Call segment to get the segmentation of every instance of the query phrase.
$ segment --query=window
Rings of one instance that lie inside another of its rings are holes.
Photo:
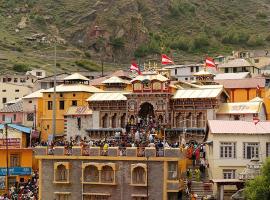
[[[10,81],[13,79],[9,78],[7,80],[8,82],[12,82]]]
[[[199,72],[199,66],[196,66],[196,72]]]
[[[36,76],[42,76],[42,72],[36,72]]]
[[[77,125],[79,131],[81,128],[81,117],[78,117],[77,120]]]
[[[63,95],[64,94],[60,93],[60,97],[63,97]]]
[[[194,70],[193,65],[191,68],[190,66],[190,71],[193,72],[194,72]]]
[[[220,158],[236,158],[236,143],[234,142],[221,142],[220,145]]]
[[[52,110],[53,105],[52,101],[48,101],[47,104],[47,106],[48,110]]]
[[[259,143],[243,143],[243,157],[247,159],[258,158],[259,158]]]
[[[229,73],[229,69],[227,68],[225,68],[225,73]]]
[[[270,142],[266,143],[266,156],[269,157],[270,157]]]
[[[103,166],[101,172],[101,182],[104,183],[113,183],[114,181],[114,171],[112,167],[110,166]]]
[[[51,96],[49,93],[48,97],[50,98]]]
[[[236,73],[237,72],[237,68],[233,68],[233,73]]]
[[[65,165],[61,164],[57,166],[55,173],[55,181],[58,182],[68,182],[68,171]]]
[[[16,121],[16,114],[13,115],[13,120]]]
[[[240,120],[240,115],[234,115],[234,120]]]
[[[16,78],[14,78],[14,82],[18,82],[18,79]]]
[[[64,110],[65,105],[64,107],[64,101],[59,101],[59,108],[60,110]]]
[[[2,91],[2,92],[6,92],[6,89],[5,89],[3,90]]]
[[[178,162],[176,162],[170,161],[172,162],[168,162],[168,180],[176,180],[178,179],[178,175],[177,170],[178,172],[177,168],[178,170]]]
[[[41,82],[41,89],[47,89],[47,83],[45,82]]]
[[[27,113],[27,121],[34,121],[34,113]]]
[[[175,75],[177,75],[177,69],[175,69]]]
[[[69,194],[56,194],[56,200],[69,200]]]
[[[29,104],[33,103],[31,102],[33,101],[28,101]]]
[[[99,182],[99,172],[97,167],[93,165],[89,165],[85,167],[84,172],[84,182]]]
[[[77,94],[73,93],[73,97],[77,96],[75,95]]]
[[[7,102],[7,98],[3,97],[5,98],[2,98],[2,103],[6,103]]]
[[[132,180],[131,178],[132,184],[139,185],[146,185],[146,169],[144,167],[140,166],[135,166],[134,168],[133,166],[132,173]]]
[[[5,122],[5,115],[2,115],[2,121]]]
[[[186,76],[185,81],[188,81],[188,78]]]
[[[232,169],[223,169],[223,178],[226,179],[235,179],[236,178],[235,173],[236,170]]]
[[[3,82],[7,82],[6,78],[3,78]]]
[[[20,155],[18,154],[11,154],[10,157],[10,167],[20,167]]]
[[[19,97],[15,97],[15,100],[19,99]]]
[[[104,194],[84,194],[83,199],[84,200],[108,200],[109,199],[109,195],[107,195],[103,193]]]
[[[255,64],[256,63],[259,63],[259,59],[254,59]]]
[[[72,106],[77,106],[77,100],[72,100]]]
[[[20,81],[22,83],[26,82],[24,78],[21,78]]]

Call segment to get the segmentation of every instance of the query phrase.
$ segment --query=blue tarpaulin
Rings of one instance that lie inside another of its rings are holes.
[[[14,124],[8,124],[8,127],[15,129],[24,133],[26,133],[30,134],[31,132],[31,128],[20,125]],[[0,130],[3,129],[4,129],[4,125],[2,124],[0,124]]]
[[[9,175],[31,175],[32,173],[32,169],[29,167],[10,167],[9,170]],[[5,168],[0,168],[0,176],[6,176],[7,172],[7,169]]]

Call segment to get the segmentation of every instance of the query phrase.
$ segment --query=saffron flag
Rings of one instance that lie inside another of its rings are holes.
[[[166,55],[164,53],[163,55],[162,53],[161,58],[162,65],[165,65],[174,64],[173,60]]]
[[[130,68],[131,71],[136,71],[140,76],[141,72],[140,69],[136,62],[137,61],[132,61]]]
[[[217,67],[213,59],[209,57],[207,57],[205,61],[206,68],[207,67],[214,67],[217,71]]]

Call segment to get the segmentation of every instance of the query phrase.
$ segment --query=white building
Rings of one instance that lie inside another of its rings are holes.
[[[43,78],[46,77],[46,71],[45,70],[37,69],[33,69],[35,70],[28,71],[27,70],[26,75],[32,75],[38,78],[39,80],[39,78]]]
[[[64,124],[65,134],[66,134],[68,139],[71,137],[74,139],[85,138],[83,137],[88,136],[86,129],[93,126],[92,117],[92,110],[87,107],[89,106],[71,106],[67,111],[65,114]]]
[[[180,81],[192,81],[196,79],[193,76],[193,74],[202,70],[203,68],[203,64],[191,64],[189,65],[176,65],[165,67],[163,68],[168,69],[170,69],[170,74],[173,79]]]
[[[238,179],[238,175],[243,171],[252,158],[257,158],[261,161],[263,161],[270,156],[270,122],[260,122],[256,124],[252,122],[240,121],[208,120],[208,132],[206,137],[207,149],[206,148],[207,155],[207,159],[209,163],[208,174],[209,172],[209,177],[215,184],[224,184],[219,186],[219,191],[217,192],[221,200],[225,190],[237,189],[223,185],[233,185],[242,181]]]
[[[20,85],[12,83],[1,83],[0,86],[0,109],[4,107],[5,104],[11,101],[17,100],[31,93],[32,93],[32,89],[30,86]]]

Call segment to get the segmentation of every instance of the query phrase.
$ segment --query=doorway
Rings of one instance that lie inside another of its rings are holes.
[[[140,118],[145,119],[150,118],[150,117],[154,118],[154,108],[152,104],[147,102],[146,102],[142,104],[141,103],[140,109],[138,115]]]

